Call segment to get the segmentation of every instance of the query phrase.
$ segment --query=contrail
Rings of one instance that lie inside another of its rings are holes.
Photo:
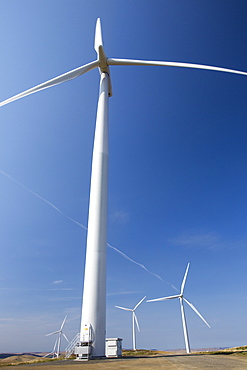
[[[47,200],[24,185],[20,182],[15,179],[5,172],[1,170],[0,169],[0,173],[7,177],[19,185],[28,192],[43,201],[65,217],[79,226],[87,230],[87,227],[86,227],[82,224],[78,222],[72,218],[68,216],[64,213],[57,207],[52,203]]]
[[[115,247],[107,243],[108,247],[112,248],[114,250],[124,257],[126,259],[142,268],[147,272],[152,275],[154,276],[163,282],[172,286],[175,290],[179,291],[176,287],[171,284],[172,283],[167,282],[160,277],[159,275],[154,273],[149,270],[142,264],[138,262],[137,262],[129,257],[121,251]]]
[[[154,273],[153,273],[147,269],[144,265],[138,262],[137,262],[129,257],[124,253],[115,247],[111,245],[108,243],[107,242],[108,247],[112,248],[114,250],[124,257],[124,258],[137,265],[144,269],[145,271],[152,275],[156,277],[160,280],[165,283],[167,283],[167,282],[163,280],[160,276]]]
[[[25,190],[44,202],[50,206],[59,213],[80,227],[86,230],[87,230],[87,227],[72,218],[68,216],[52,203],[30,189],[24,185],[2,170],[0,168],[0,173],[2,174],[20,186]],[[177,288],[170,283],[165,281],[158,275],[150,271],[142,264],[134,260],[129,257],[124,253],[115,247],[114,247],[108,243],[107,242],[107,246],[111,248],[117,252],[121,255],[126,259],[144,269],[145,271],[154,276],[163,282],[170,285],[177,291],[179,291]]]

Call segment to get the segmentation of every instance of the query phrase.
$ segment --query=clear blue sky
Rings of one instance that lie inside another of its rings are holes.
[[[246,345],[246,318],[247,170],[247,77],[206,71],[158,67],[111,67],[113,94],[110,102],[109,243],[165,281],[160,280],[108,247],[107,296],[107,337],[121,337],[125,348],[131,348],[131,314],[115,308],[115,304],[131,308],[145,295],[149,299],[176,294],[173,285],[179,288],[187,263],[191,263],[184,295],[193,303],[211,325],[211,330],[186,306],[191,348]],[[86,231],[67,217],[71,218],[86,226],[87,222],[91,157],[98,92],[99,74],[97,69],[74,80],[20,100],[1,108],[0,141],[0,249],[0,352],[47,351],[52,350],[55,339],[44,335],[59,328],[66,314],[65,332],[70,340],[79,331],[84,266]],[[0,0],[1,65],[0,72],[0,101],[31,87],[95,59],[94,30],[97,17],[101,17],[106,54],[110,57],[176,61],[206,64],[247,71],[247,4],[245,0],[225,1],[159,0],[89,0]],[[137,348],[184,348],[179,301],[164,302],[142,303],[137,312],[141,330],[137,337]]]

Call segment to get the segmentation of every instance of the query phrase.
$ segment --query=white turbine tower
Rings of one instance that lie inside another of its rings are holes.
[[[80,336],[81,343],[83,340],[83,335],[85,327],[90,327],[92,334],[92,356],[96,357],[105,355],[106,308],[106,248],[107,226],[108,166],[108,97],[112,95],[109,66],[116,65],[121,65],[132,66],[136,65],[143,66],[158,66],[191,68],[232,73],[243,75],[247,75],[246,72],[218,67],[186,63],[175,62],[139,60],[107,58],[104,50],[102,38],[100,18],[96,22],[95,43],[95,49],[97,53],[97,59],[94,61],[77,68],[16,95],[0,103],[0,107],[21,98],[42,90],[73,79],[93,69],[98,68],[100,75],[100,82],[98,106],[96,123],[92,167],[90,198],[89,208],[87,241],[83,299]]]
[[[190,347],[188,333],[184,308],[183,301],[185,301],[194,311],[205,323],[210,329],[210,325],[207,322],[194,306],[194,305],[187,300],[184,296],[183,294],[184,292],[185,284],[190,264],[188,263],[183,280],[181,285],[180,294],[178,295],[171,296],[160,298],[149,300],[147,300],[147,302],[160,301],[178,298],[180,302],[183,329],[185,342],[186,350],[187,353],[190,353]]]
[[[59,330],[48,334],[46,334],[46,336],[55,335],[53,334],[58,334],[58,337],[55,342],[54,347],[52,352],[45,356],[46,357],[50,355],[51,354],[53,354],[53,357],[59,357],[60,355],[61,337],[63,336],[69,344],[69,341],[65,334],[63,332],[63,327],[65,323],[67,317],[66,315],[63,321]]]
[[[135,327],[135,323],[139,332],[140,332],[140,328],[139,325],[135,311],[144,300],[147,297],[145,296],[139,301],[133,309],[126,308],[119,306],[114,306],[117,308],[128,311],[132,312],[132,328],[133,346],[133,350],[136,350],[136,340]]]

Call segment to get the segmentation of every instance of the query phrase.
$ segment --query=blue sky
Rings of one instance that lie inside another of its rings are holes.
[[[246,286],[247,148],[247,77],[206,71],[159,67],[129,67],[111,66],[113,95],[110,99],[109,221],[108,242],[133,260],[144,265],[150,272],[160,276],[161,280],[108,247],[107,294],[107,337],[122,337],[124,348],[131,348],[131,314],[115,309],[115,305],[132,308],[145,295],[150,299],[175,294],[180,286],[187,263],[191,263],[184,296],[193,303],[211,325],[211,330],[186,306],[191,348],[246,345]],[[64,317],[68,315],[64,329],[69,340],[79,331],[85,254],[86,230],[72,220],[87,225],[91,157],[99,80],[99,71],[94,70],[77,79],[20,100],[1,108],[0,141],[0,218],[1,222],[0,297],[0,352],[52,351],[55,339],[44,335],[58,329]],[[105,49],[108,57],[188,62],[212,65],[247,71],[247,5],[245,1],[125,0],[88,1],[84,0],[0,0],[0,32],[1,38],[0,101],[95,59],[94,30],[97,17],[101,17]],[[142,303],[137,312],[141,330],[137,337],[137,347],[162,349],[184,348],[179,303],[175,301]]]

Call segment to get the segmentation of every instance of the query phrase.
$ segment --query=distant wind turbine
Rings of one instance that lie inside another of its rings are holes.
[[[139,332],[140,332],[140,329],[137,317],[135,312],[136,310],[139,306],[144,300],[147,297],[145,296],[139,301],[133,309],[126,308],[119,306],[114,306],[117,308],[128,311],[132,312],[132,328],[133,346],[133,350],[136,350],[136,340],[135,327],[135,323]]]
[[[96,24],[94,48],[97,54],[96,60],[68,72],[45,82],[12,97],[0,103],[0,107],[4,105],[34,93],[73,79],[93,69],[98,68],[100,75],[100,84],[96,123],[92,165],[88,223],[88,227],[84,281],[83,299],[81,320],[80,339],[82,346],[84,328],[90,325],[92,329],[92,357],[105,356],[106,309],[106,262],[108,190],[108,97],[112,95],[112,91],[110,75],[110,66],[114,65],[139,66],[157,66],[190,68],[224,72],[243,75],[247,75],[246,72],[224,68],[211,66],[187,63],[160,61],[154,61],[123,59],[107,58],[104,49],[102,36],[100,19],[98,19]]]
[[[57,345],[58,338],[57,338],[54,344],[54,346],[52,352],[49,353],[42,357],[46,358],[44,357],[49,357],[51,354],[53,359],[54,358],[57,357],[56,347]]]
[[[68,343],[69,343],[69,341],[65,334],[63,332],[63,327],[65,323],[67,317],[66,315],[63,321],[59,330],[48,334],[46,334],[46,336],[55,335],[53,334],[58,334],[58,336],[55,342],[54,347],[52,352],[45,356],[46,357],[51,354],[53,354],[53,357],[59,357],[60,355],[61,337],[62,335],[65,338]]]
[[[199,312],[194,306],[194,305],[187,300],[183,295],[187,276],[190,264],[191,263],[188,263],[183,280],[181,286],[180,294],[178,295],[171,296],[160,298],[149,300],[147,300],[147,302],[160,301],[178,298],[180,302],[183,329],[185,342],[186,350],[187,353],[190,353],[190,347],[188,333],[184,308],[183,301],[184,300],[194,311],[204,322],[210,329],[210,325],[207,322]]]

